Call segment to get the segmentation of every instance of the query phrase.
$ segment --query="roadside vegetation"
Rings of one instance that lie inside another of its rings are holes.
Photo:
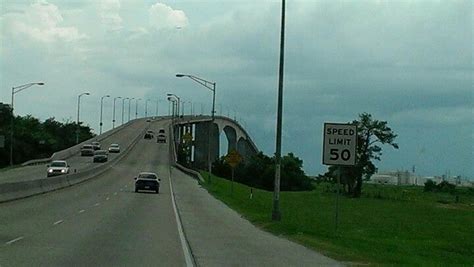
[[[357,198],[340,198],[339,228],[336,234],[334,224],[335,193],[336,187],[330,182],[314,183],[315,189],[311,191],[297,192],[281,192],[281,204],[282,220],[278,222],[271,221],[272,192],[254,188],[235,182],[231,194],[231,181],[213,176],[211,185],[207,182],[202,184],[211,194],[241,214],[252,223],[269,232],[286,237],[338,260],[357,264],[390,265],[450,266],[454,265],[471,266],[474,262],[474,188],[456,188],[452,191],[425,191],[423,187],[364,184],[361,196]],[[202,176],[207,179],[207,173],[202,171]]]
[[[15,116],[14,121],[14,164],[19,164],[29,160],[34,159],[49,157],[55,152],[72,146],[76,144],[76,123],[68,121],[62,122],[56,121],[55,118],[50,118],[42,122],[38,119],[28,115],[26,116]],[[5,147],[0,149],[0,169],[9,166],[10,160],[10,141],[11,109],[6,105],[0,105],[0,135],[5,136]],[[80,124],[79,141],[90,139],[94,136],[89,126],[85,126]]]

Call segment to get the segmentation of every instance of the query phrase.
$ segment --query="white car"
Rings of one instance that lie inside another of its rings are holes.
[[[51,164],[47,165],[47,177],[55,176],[69,173],[69,166],[66,161],[62,160],[54,160],[56,161],[52,161]]]
[[[120,153],[120,146],[117,144],[111,144],[109,148],[108,149],[109,153]]]

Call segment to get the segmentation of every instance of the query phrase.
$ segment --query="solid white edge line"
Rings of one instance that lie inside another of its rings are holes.
[[[7,245],[9,245],[13,244],[13,243],[23,239],[25,238],[23,236],[19,236],[21,237],[16,238],[5,243]]]
[[[53,225],[57,225],[63,222],[63,220],[59,220],[55,222],[54,221]]]
[[[171,180],[171,169],[169,173],[170,174],[169,179],[170,190],[173,209],[175,216],[177,224],[178,231],[183,251],[184,256],[185,258],[186,266],[194,266],[190,250],[187,242],[184,235],[183,229],[180,218],[178,214],[177,210],[173,188]]]

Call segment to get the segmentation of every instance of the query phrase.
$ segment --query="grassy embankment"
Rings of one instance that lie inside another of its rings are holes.
[[[444,193],[425,193],[422,187],[401,187],[364,184],[363,197],[356,199],[340,197],[339,227],[336,235],[334,214],[335,198],[331,184],[317,184],[315,190],[308,192],[281,192],[281,199],[282,222],[271,222],[272,192],[253,189],[253,198],[249,199],[250,187],[234,182],[234,192],[230,193],[231,185],[230,181],[214,176],[211,184],[206,183],[202,185],[213,195],[241,214],[247,219],[264,230],[293,240],[335,259],[363,264],[401,264],[405,265],[442,266],[461,265],[472,266],[474,262],[474,194],[465,189],[458,190],[459,203],[455,203],[455,195]],[[207,178],[207,173],[203,172],[203,177]]]

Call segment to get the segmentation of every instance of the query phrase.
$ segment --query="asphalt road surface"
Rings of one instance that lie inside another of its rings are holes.
[[[129,154],[104,174],[82,184],[54,192],[6,203],[0,204],[0,266],[186,266],[185,258],[170,194],[168,159],[168,144],[159,144],[154,140],[141,139]],[[134,193],[133,178],[139,171],[150,171],[158,173],[161,179],[160,194],[148,193]],[[165,122],[154,122],[151,127],[157,129],[167,127]]]
[[[0,172],[0,183],[14,182],[23,181],[46,178],[47,164],[41,164],[39,165],[35,165],[16,168]],[[101,148],[107,150],[111,143],[118,143],[121,147],[122,150],[131,143],[139,131],[145,129],[147,122],[143,119],[135,121],[129,126],[123,129],[101,141]],[[101,164],[92,162],[93,157],[83,157],[78,154],[66,159],[70,167],[72,173],[74,170],[80,171],[85,170],[95,164]],[[118,155],[113,153],[109,153],[109,160],[112,160]]]
[[[169,166],[169,141],[165,144],[156,144],[156,139],[150,140],[141,139],[129,153],[106,172],[81,184],[60,190],[20,200],[0,204],[0,266],[189,266],[193,264],[203,266],[340,266],[337,262],[302,246],[262,231],[254,226],[202,189],[194,179]],[[141,171],[155,171],[161,179],[160,194],[151,193],[134,193],[134,178]],[[152,122],[151,129],[156,131],[161,128],[168,130],[169,120]]]

